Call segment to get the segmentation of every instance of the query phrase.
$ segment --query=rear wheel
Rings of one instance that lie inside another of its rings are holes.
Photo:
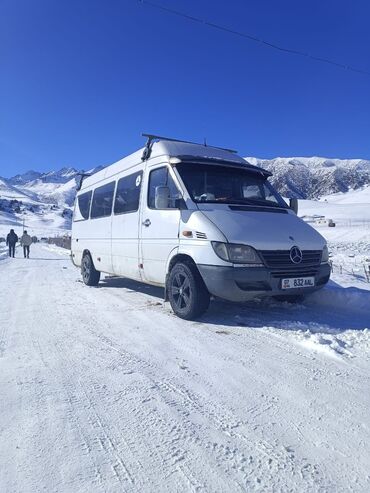
[[[168,297],[172,308],[175,314],[181,318],[188,320],[196,319],[207,310],[210,302],[210,295],[200,275],[195,266],[190,263],[177,263],[171,270],[168,281]]]
[[[100,272],[95,269],[90,253],[85,253],[82,260],[81,270],[83,281],[86,285],[91,286],[97,286],[99,282],[100,278]]]

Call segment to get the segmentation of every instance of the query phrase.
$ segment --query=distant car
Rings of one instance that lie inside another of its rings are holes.
[[[44,242],[48,242],[48,238],[46,237],[41,237],[41,240],[39,241]]]

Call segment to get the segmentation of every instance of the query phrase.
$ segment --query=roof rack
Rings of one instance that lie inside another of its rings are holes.
[[[220,147],[216,146],[209,146],[205,141],[203,144],[195,142],[188,141],[172,138],[160,136],[152,134],[142,133],[142,137],[147,137],[147,142],[142,155],[142,161],[149,159],[153,143],[156,141],[164,140],[172,142],[176,142],[192,144],[201,145],[208,147],[219,149],[233,153],[237,153],[237,151],[235,150]]]

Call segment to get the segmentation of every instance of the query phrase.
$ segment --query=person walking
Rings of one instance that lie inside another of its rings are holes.
[[[6,239],[6,244],[9,248],[9,257],[15,257],[15,248],[16,244],[18,241],[18,237],[16,233],[15,233],[13,229],[11,229]]]
[[[20,240],[23,247],[24,258],[29,258],[30,248],[31,243],[32,245],[32,239],[30,235],[29,236],[26,230],[25,230]]]

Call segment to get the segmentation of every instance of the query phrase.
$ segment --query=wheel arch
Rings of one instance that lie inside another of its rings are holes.
[[[82,253],[81,259],[82,258],[87,254],[91,257],[92,260],[92,256],[90,250],[86,249],[84,249]]]
[[[165,283],[165,287],[164,300],[168,302],[168,283],[169,275],[172,269],[176,264],[181,262],[191,264],[197,271],[200,277],[203,279],[200,273],[196,263],[192,257],[189,254],[185,253],[179,253],[178,251],[171,257],[170,257],[167,265]]]

